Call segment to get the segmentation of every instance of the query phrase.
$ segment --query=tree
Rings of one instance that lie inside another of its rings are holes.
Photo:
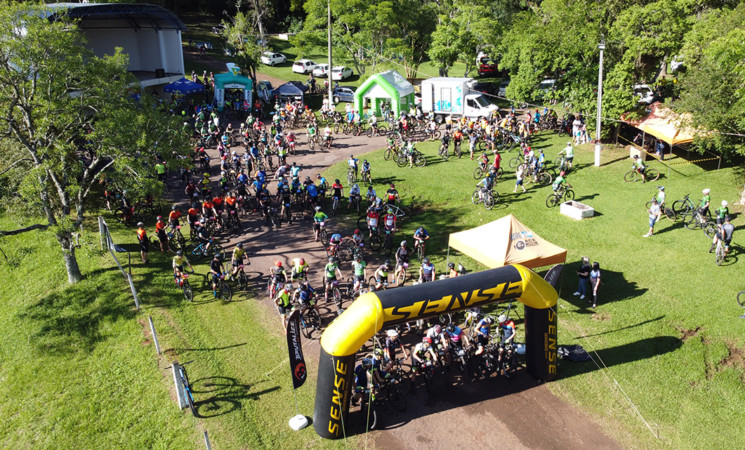
[[[256,31],[259,27],[261,22],[261,15],[252,13],[251,15],[238,11],[235,15],[227,21],[223,21],[224,28],[221,34],[225,38],[227,43],[234,51],[234,57],[241,68],[247,71],[255,86],[257,78],[256,75],[256,70],[259,63],[262,50],[261,46],[257,42],[264,37],[261,33],[257,36]]]
[[[45,222],[16,230],[4,231],[0,235],[10,235],[35,229],[45,229],[54,234],[61,248],[69,282],[74,283],[82,279],[75,252],[73,234],[83,222],[91,193],[104,172],[111,182],[131,191],[131,196],[157,190],[157,183],[152,178],[156,154],[170,163],[174,152],[186,152],[187,137],[183,134],[178,120],[167,115],[147,95],[137,102],[133,96],[137,82],[127,71],[127,57],[118,49],[114,55],[98,58],[86,49],[81,35],[72,22],[63,19],[50,23],[40,10],[30,5],[15,5],[7,2],[0,5],[0,140],[11,144],[3,146],[12,167],[6,175],[18,183],[20,195],[26,205],[45,218]]]

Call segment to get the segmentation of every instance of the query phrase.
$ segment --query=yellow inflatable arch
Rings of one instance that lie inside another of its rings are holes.
[[[313,423],[316,433],[323,438],[335,439],[343,437],[343,424],[348,412],[356,353],[365,342],[382,329],[397,324],[511,299],[519,299],[525,306],[526,359],[528,372],[538,380],[554,380],[557,372],[557,319],[555,307],[559,296],[553,286],[530,269],[519,265],[511,265],[454,278],[397,289],[365,294],[358,299],[326,329],[322,336]],[[560,265],[557,272],[552,269],[547,276],[559,277]]]

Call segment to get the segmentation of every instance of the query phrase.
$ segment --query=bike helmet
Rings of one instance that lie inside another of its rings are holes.
[[[503,323],[507,321],[508,319],[509,318],[505,315],[503,314],[498,317],[498,319],[499,323]]]
[[[710,193],[710,189],[708,188],[705,189],[701,192],[705,195],[708,195]]]
[[[363,164],[367,164],[368,162],[369,161],[365,160],[364,159]]]
[[[494,320],[491,316],[486,316],[484,320],[489,324],[493,324]]]
[[[171,211],[175,211],[177,210],[177,206],[175,205],[173,205],[171,209],[173,210]]]
[[[721,205],[723,206],[721,207],[726,207],[728,206],[728,202],[726,200],[722,200]]]
[[[440,334],[442,332],[442,328],[441,325],[438,324],[434,326],[434,330],[436,334]]]
[[[391,264],[390,260],[386,259],[384,263],[385,266],[390,266]]]
[[[565,175],[565,171],[561,171],[560,174],[560,176],[564,176]]]
[[[304,257],[303,259],[302,256],[299,260],[299,264],[302,265],[306,264],[305,263]]]
[[[425,257],[425,259],[424,257],[422,261],[423,263],[424,264],[428,264],[430,263],[429,258]]]
[[[162,221],[163,219],[163,217],[161,216],[157,216],[156,220],[158,221]]]
[[[446,330],[450,333],[451,333],[455,331],[455,326],[453,324],[449,324],[446,328]]]
[[[571,146],[572,144],[572,142],[570,141],[566,143],[568,144],[566,145]]]
[[[137,223],[138,228],[142,228],[144,227],[144,223],[142,222],[138,222],[138,225]]]
[[[405,240],[401,241],[400,245],[401,247],[405,247],[407,246],[407,242],[408,241]]]
[[[634,159],[638,159],[640,157],[638,155],[634,155],[633,157]]]
[[[335,179],[335,183],[338,184],[340,184],[340,180],[339,179]]]
[[[350,154],[350,158],[354,158],[353,154]]]
[[[432,344],[432,339],[428,337],[425,336],[422,340],[423,343]]]
[[[387,211],[387,212],[392,214],[393,212],[393,208],[391,208],[389,207]]]
[[[487,156],[486,153],[482,153],[482,156]]]
[[[334,261],[334,257],[329,257],[328,260],[329,263],[333,263]]]
[[[355,229],[353,234],[359,234],[362,232],[358,229]]]
[[[320,174],[317,174],[316,178],[319,179],[321,179],[322,178]]]
[[[665,189],[665,187],[663,186],[658,186],[658,188],[660,191],[664,191]]]
[[[316,206],[315,209],[316,211],[320,211],[321,210],[321,206]]]
[[[280,260],[276,260],[278,261],[275,261],[275,266],[278,267],[282,267],[282,262]]]
[[[362,256],[360,254],[356,254],[354,257],[354,260],[358,262],[362,260]]]
[[[205,173],[204,172],[203,177],[208,177],[211,175],[209,173]]]
[[[398,336],[398,332],[395,330],[391,329],[386,332],[386,333],[388,337],[393,338],[397,337]]]
[[[383,350],[380,348],[376,348],[374,351],[374,355],[379,357],[383,355]]]
[[[285,286],[285,289],[288,290],[292,290],[293,288],[293,287],[291,283],[287,283]]]
[[[393,183],[391,183],[390,187],[393,188],[395,188],[395,184]]]
[[[184,253],[180,250],[179,249],[176,253],[177,256],[182,256],[183,254]]]
[[[237,246],[237,248],[242,249],[243,247],[243,243],[238,243]]]
[[[362,358],[361,364],[363,368],[368,369],[371,367],[372,367],[372,360],[369,358],[364,358],[363,360]]]
[[[455,267],[454,263],[450,262],[452,263],[448,263],[447,267],[449,268],[447,269],[454,269]]]

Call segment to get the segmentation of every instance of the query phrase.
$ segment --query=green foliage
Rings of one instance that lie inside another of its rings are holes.
[[[256,68],[259,63],[262,50],[257,43],[260,38],[250,13],[246,13],[239,11],[227,21],[223,21],[224,29],[221,34],[225,39],[228,45],[234,52],[234,58],[241,69],[248,71],[250,77],[256,82]]]

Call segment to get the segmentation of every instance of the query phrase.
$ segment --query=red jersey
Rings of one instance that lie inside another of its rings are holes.
[[[137,230],[138,241],[142,242],[147,239],[147,234],[145,230],[141,228]]]
[[[172,221],[178,221],[178,220],[181,216],[182,215],[181,212],[176,210],[177,211],[171,211],[169,214],[169,220]]]

